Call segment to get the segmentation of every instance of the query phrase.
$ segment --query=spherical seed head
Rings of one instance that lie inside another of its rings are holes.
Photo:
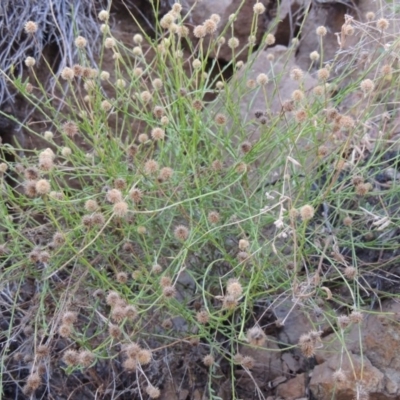
[[[91,366],[94,363],[95,359],[95,355],[91,352],[87,350],[83,350],[78,354],[79,364],[86,368]]]
[[[316,51],[314,51],[310,53],[310,57],[311,61],[315,62],[319,60],[320,56],[320,54]]]
[[[182,225],[179,225],[175,227],[174,231],[174,235],[177,240],[184,241],[188,239],[189,235],[189,230],[186,226]]]
[[[375,19],[375,13],[370,11],[371,12],[367,12],[366,15],[366,17],[367,21],[371,21]]]
[[[50,354],[50,350],[48,346],[43,344],[40,344],[36,349],[36,356],[40,359],[42,359],[46,357]]]
[[[79,364],[79,356],[78,352],[72,349],[69,349],[65,351],[63,355],[63,361],[69,366],[75,366]]]
[[[143,36],[140,34],[135,34],[133,37],[133,41],[135,44],[139,44],[143,42]]]
[[[82,49],[82,48],[86,47],[87,43],[87,41],[84,37],[80,36],[78,36],[75,40],[75,44],[78,48]]]
[[[198,39],[203,38],[206,36],[206,31],[204,27],[205,26],[199,25],[195,27],[193,31],[193,35]]]
[[[37,32],[38,28],[38,26],[36,22],[32,21],[27,21],[24,26],[24,29],[27,34],[33,34]]]
[[[136,370],[137,368],[137,363],[136,359],[132,358],[127,358],[123,363],[122,365],[125,370],[131,372]]]
[[[263,73],[261,73],[257,76],[256,81],[257,83],[262,86],[266,85],[269,81],[269,79],[267,75]]]
[[[298,68],[295,68],[291,70],[290,74],[290,78],[295,81],[299,81],[303,78],[304,74],[302,70]]]
[[[343,219],[343,224],[346,226],[351,226],[353,223],[353,219],[351,217],[347,216]]]
[[[209,212],[207,217],[208,221],[212,224],[217,224],[220,220],[220,214],[216,211],[212,211],[210,212]]]
[[[291,96],[293,101],[298,102],[302,101],[304,98],[304,92],[300,90],[294,90]]]
[[[197,321],[201,324],[207,324],[209,322],[210,318],[210,316],[208,312],[204,310],[197,312],[196,317]]]
[[[25,60],[24,62],[27,67],[30,68],[34,66],[36,62],[36,60],[32,57],[28,56]]]
[[[194,100],[192,104],[193,108],[197,111],[201,111],[202,110],[204,106],[202,101],[200,100]]]
[[[326,27],[322,26],[318,26],[316,30],[316,34],[321,37],[325,36],[327,34],[327,30]]]
[[[126,318],[131,321],[135,320],[137,318],[138,314],[138,312],[135,306],[131,305],[127,305],[129,306],[126,306],[124,311],[125,311]]]
[[[304,356],[308,358],[313,357],[315,353],[315,342],[311,337],[309,334],[302,334],[299,339],[299,343],[300,349]]]
[[[222,307],[225,309],[229,310],[233,310],[237,307],[238,303],[238,301],[236,297],[232,295],[226,295],[225,297],[224,295]]]
[[[32,250],[29,254],[28,257],[31,262],[35,263],[39,261],[39,257],[40,251],[37,249]]]
[[[357,275],[357,271],[355,267],[351,266],[347,266],[344,271],[344,275],[347,279],[351,280],[355,279],[356,275]]]
[[[32,373],[28,376],[26,386],[32,391],[34,391],[38,389],[41,384],[41,379],[40,375],[36,372],[35,372],[33,373]]]
[[[50,131],[45,131],[43,135],[46,140],[52,140],[54,136],[54,134]]]
[[[159,168],[159,166],[158,162],[152,159],[149,160],[144,163],[144,172],[149,175],[153,174],[157,172]]]
[[[161,128],[157,127],[153,129],[152,129],[151,133],[151,137],[156,141],[163,140],[165,137],[165,131]]]
[[[44,179],[41,179],[37,181],[35,186],[36,192],[36,193],[40,195],[44,195],[49,193],[51,189],[50,183],[48,180]]]
[[[116,46],[116,42],[115,39],[111,38],[106,38],[104,42],[105,47],[109,49],[114,47]]]
[[[110,110],[112,108],[112,104],[107,100],[103,100],[100,105],[102,110],[106,112]]]
[[[176,290],[174,286],[167,286],[163,288],[163,296],[167,298],[172,298],[176,296]]]
[[[118,217],[122,217],[126,216],[129,210],[128,204],[126,202],[122,201],[121,201],[114,204],[113,209],[114,214]]]
[[[237,279],[229,279],[227,285],[227,293],[235,298],[239,298],[241,295],[243,291],[242,285],[240,283]]]
[[[153,110],[153,114],[158,118],[161,118],[163,115],[164,117],[165,111],[164,107],[160,106],[156,105],[158,106],[155,106]]]
[[[152,354],[150,350],[145,349],[141,349],[138,353],[137,355],[137,359],[140,364],[142,365],[146,365],[150,363],[152,359]]]
[[[301,218],[303,221],[307,221],[311,220],[314,216],[315,212],[314,207],[310,205],[304,205],[304,206],[300,208],[300,214]]]
[[[220,160],[217,160],[213,161],[211,165],[212,169],[216,172],[218,172],[222,170],[223,166],[222,162]]]
[[[103,214],[101,213],[94,213],[92,216],[92,224],[94,225],[103,226],[105,222],[105,219]]]
[[[34,180],[38,179],[39,175],[39,172],[37,168],[33,167],[29,167],[24,170],[24,175],[27,180]]]
[[[123,321],[126,316],[124,307],[117,305],[112,309],[111,314],[111,319],[117,323],[119,323]]]
[[[122,194],[120,190],[116,189],[111,189],[107,191],[106,196],[106,200],[111,203],[115,204],[121,202],[122,200]]]
[[[63,147],[61,151],[62,156],[67,158],[67,157],[71,156],[72,152],[71,148],[67,147]]]
[[[252,369],[254,366],[255,362],[254,358],[253,358],[249,356],[245,356],[241,361],[240,365],[241,364],[243,368],[248,369]]]
[[[39,165],[38,163],[39,168],[43,171],[50,171],[54,166],[53,160],[49,157],[43,157],[39,159]]]
[[[109,17],[109,12],[105,10],[101,10],[98,15],[99,20],[102,21],[107,21]]]
[[[374,90],[375,86],[374,82],[370,79],[365,79],[360,83],[360,87],[363,92],[367,94],[372,92]]]
[[[382,31],[387,30],[390,24],[389,25],[389,21],[385,18],[381,18],[377,21],[376,25],[378,29]]]
[[[66,325],[73,325],[77,320],[77,312],[67,311],[63,314],[62,319],[62,323]]]
[[[86,228],[91,228],[93,225],[93,219],[91,215],[83,215],[81,219],[82,225]]]
[[[50,258],[50,254],[46,251],[41,251],[39,254],[39,261],[46,264],[47,263],[49,262]]]
[[[146,133],[142,133],[138,135],[138,139],[139,143],[145,144],[144,143],[148,142],[149,138],[147,134]]]
[[[69,137],[72,138],[77,134],[78,134],[79,129],[76,123],[72,121],[68,121],[63,124],[62,129],[63,133]]]
[[[347,328],[351,322],[349,317],[346,315],[342,315],[337,318],[337,320],[338,326],[343,330]]]
[[[207,34],[211,35],[216,32],[217,28],[217,24],[214,20],[210,18],[205,21],[203,25],[206,34]]]
[[[228,40],[228,47],[231,47],[229,48],[234,49],[238,47],[240,43],[238,38],[234,37],[233,37]]]
[[[340,370],[336,370],[332,375],[334,382],[335,382],[340,385],[341,384],[345,383],[347,380],[346,374],[344,373],[342,369],[338,369]]]
[[[72,80],[74,77],[75,76],[74,71],[72,68],[66,67],[61,71],[61,78],[65,80]]]
[[[226,116],[220,113],[216,114],[216,115],[214,119],[217,125],[225,125],[227,121],[227,120]]]
[[[110,291],[107,296],[106,298],[106,302],[109,306],[113,307],[117,305],[121,300],[121,299],[120,295],[116,292],[114,291]]]
[[[351,322],[355,324],[358,324],[362,322],[364,318],[362,313],[358,311],[352,311],[350,315],[349,316]]]
[[[246,334],[247,341],[252,345],[257,346],[262,346],[265,344],[266,340],[266,336],[264,332],[259,326],[255,326],[255,327],[249,329]]]
[[[130,199],[136,203],[140,203],[140,200],[141,202],[143,196],[143,192],[140,189],[136,188],[132,188],[129,193],[129,195]]]
[[[111,324],[109,326],[109,334],[112,338],[117,339],[121,336],[122,332],[120,328],[117,325]]]
[[[214,357],[210,354],[206,355],[203,359],[203,364],[207,367],[211,367],[215,362],[215,361]]]
[[[161,273],[163,269],[162,270],[162,266],[158,264],[154,264],[151,269],[151,273],[155,275],[157,275]]]
[[[85,210],[89,212],[93,212],[96,211],[99,207],[98,203],[94,200],[90,199],[86,201],[84,206]]]
[[[160,396],[160,390],[158,388],[151,385],[150,385],[146,387],[146,392],[149,396],[149,397],[153,399],[161,397]]]
[[[59,327],[58,332],[61,337],[67,338],[70,337],[70,336],[72,332],[72,325],[67,324],[63,324]]]
[[[369,193],[372,188],[372,186],[371,184],[367,182],[368,183],[360,183],[360,184],[356,186],[355,191],[356,189],[356,194],[359,196],[364,196]]]
[[[152,85],[155,90],[159,90],[163,87],[163,83],[161,79],[157,78],[156,78],[152,81]]]
[[[129,358],[136,358],[141,349],[141,347],[135,342],[133,342],[124,347],[124,351]]]
[[[330,74],[329,70],[326,68],[322,68],[318,70],[317,75],[319,80],[325,81],[329,78]]]
[[[264,13],[266,10],[265,6],[260,2],[257,2],[253,7],[253,11],[256,15],[260,15]]]
[[[169,276],[165,275],[166,276],[161,277],[160,282],[161,287],[163,287],[163,288],[168,286],[172,286],[172,280]]]
[[[319,158],[323,158],[327,156],[329,153],[329,148],[327,146],[323,145],[322,145],[318,147],[318,149],[317,154]]]
[[[172,168],[168,167],[163,167],[160,171],[159,176],[159,180],[162,182],[167,181],[172,177],[174,172]]]

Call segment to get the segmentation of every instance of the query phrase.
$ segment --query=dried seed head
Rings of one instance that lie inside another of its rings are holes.
[[[376,15],[375,17],[375,13],[370,11],[371,12],[367,12],[366,15],[366,17],[367,21],[371,21],[375,19]]]
[[[311,220],[314,216],[315,212],[314,207],[310,205],[304,205],[304,206],[300,208],[300,214],[301,218],[303,221],[307,221]]]
[[[133,342],[129,344],[124,348],[124,351],[129,358],[136,358],[138,354],[141,350],[141,347],[135,342]]]
[[[206,367],[211,367],[215,362],[215,361],[214,357],[210,354],[206,355],[203,359],[203,362]]]
[[[126,318],[131,321],[135,320],[137,318],[138,314],[138,312],[135,306],[131,305],[127,305],[129,306],[126,306],[124,311],[125,311]]]
[[[157,172],[159,168],[159,166],[158,162],[152,159],[149,160],[144,163],[144,172],[149,175]]]
[[[234,278],[233,279],[229,279],[227,283],[227,293],[235,298],[239,298],[242,294],[243,290],[242,286],[238,280]]]
[[[319,26],[316,30],[316,34],[321,37],[325,36],[327,33],[327,29],[323,26]]]
[[[196,317],[197,321],[201,324],[207,324],[209,322],[210,318],[210,316],[208,312],[204,310],[197,312]]]
[[[120,295],[116,292],[114,291],[110,291],[107,296],[106,298],[106,302],[109,306],[113,307],[120,303],[121,299]]]
[[[172,168],[168,167],[163,167],[160,171],[159,176],[159,180],[162,182],[167,181],[172,177],[174,172]]]
[[[48,346],[43,344],[40,344],[36,349],[36,356],[40,359],[46,358],[50,353],[50,350]]]
[[[353,219],[351,217],[347,216],[343,219],[343,224],[346,226],[351,226],[353,223]]]
[[[49,262],[50,258],[50,254],[46,251],[41,251],[39,254],[39,261],[46,264],[47,263]]]
[[[128,204],[124,201],[121,201],[114,204],[113,209],[114,214],[118,217],[125,217],[129,210]]]
[[[137,363],[136,359],[132,358],[127,358],[123,363],[122,365],[125,370],[131,372],[136,370],[137,368]]]
[[[163,288],[168,286],[172,286],[172,281],[171,277],[170,277],[166,275],[162,277],[161,276],[160,283],[161,287],[163,287]]]
[[[103,214],[99,212],[98,213],[94,213],[91,217],[91,221],[93,225],[103,226],[105,222],[105,219]]]
[[[107,21],[109,17],[109,12],[105,10],[101,10],[98,15],[99,20],[103,21]]]
[[[189,230],[186,226],[182,225],[179,225],[175,227],[174,231],[174,235],[177,240],[184,241],[188,239],[189,235]]]
[[[41,379],[40,375],[36,372],[35,372],[33,373],[32,373],[28,376],[26,386],[30,391],[34,391],[38,389],[41,384]]]
[[[299,343],[300,349],[304,356],[308,358],[313,357],[315,354],[315,341],[311,338],[310,334],[302,334],[299,339]]]
[[[65,80],[71,80],[75,77],[74,70],[72,68],[66,67],[61,71],[61,78]]]
[[[260,2],[257,2],[253,7],[253,9],[254,13],[258,15],[263,14],[266,10],[265,6]]]
[[[157,128],[152,129],[151,133],[151,137],[156,141],[163,140],[165,137],[165,131],[161,128],[157,127]]]
[[[256,82],[261,86],[262,86],[266,85],[269,81],[269,79],[267,75],[263,73],[260,73],[256,78]],[[260,4],[259,2],[258,4]]]
[[[193,34],[196,38],[200,39],[205,37],[207,33],[205,27],[201,25],[197,25],[193,30]]]
[[[149,138],[147,134],[146,133],[142,133],[138,135],[138,139],[139,143],[143,144],[147,142],[148,142]]]
[[[212,18],[208,19],[203,23],[203,27],[206,35],[208,34],[211,35],[215,33],[217,29],[217,24]]]
[[[318,70],[317,75],[319,80],[325,81],[329,78],[330,74],[329,70],[326,68],[322,68]]]
[[[142,201],[143,194],[141,190],[137,188],[132,188],[129,193],[129,195],[130,199],[136,203],[140,203],[141,199]]]
[[[354,34],[355,30],[353,26],[349,24],[344,24],[341,30],[344,35],[348,36],[352,36]]]
[[[370,79],[365,79],[360,83],[360,87],[362,91],[366,94],[370,93],[374,90],[375,86],[374,82]]]
[[[369,193],[372,189],[372,185],[371,184],[367,182],[368,183],[360,183],[360,184],[356,186],[355,191],[356,189],[356,194],[359,196],[364,196]]]
[[[218,212],[216,211],[213,211],[209,212],[207,217],[208,221],[212,224],[217,224],[220,220],[220,216]]]
[[[115,204],[121,202],[122,200],[122,194],[120,190],[116,189],[111,189],[107,191],[106,196],[106,200],[111,203]]]
[[[78,36],[75,40],[75,44],[78,48],[82,49],[82,48],[86,47],[87,43],[87,41],[84,37],[80,36]]]
[[[106,38],[104,42],[105,48],[109,48],[108,49],[115,47],[116,45],[115,39],[111,38]]]
[[[270,33],[271,34],[267,34],[265,41],[266,45],[271,46],[275,43],[276,39],[274,35]]]
[[[298,68],[295,68],[291,70],[290,74],[290,78],[295,81],[300,81],[303,77],[304,74],[302,70]]]
[[[44,179],[41,179],[37,181],[35,186],[36,192],[36,193],[40,195],[44,195],[49,193],[51,189],[50,183],[48,180]]]
[[[223,167],[223,165],[221,161],[220,160],[216,160],[212,162],[211,166],[213,170],[217,172],[217,171],[221,171]]]
[[[86,368],[90,367],[94,362],[95,360],[95,355],[91,352],[87,350],[83,350],[78,354],[79,364]]]
[[[304,92],[300,90],[294,90],[291,96],[293,101],[298,102],[302,101],[304,98]]]
[[[75,122],[71,121],[66,121],[62,126],[62,130],[64,134],[71,138],[72,138],[77,134],[79,130],[77,125]]]
[[[220,113],[216,114],[216,115],[214,119],[217,125],[225,125],[227,121],[227,120],[226,116]]]
[[[33,167],[29,167],[25,169],[24,174],[24,175],[27,180],[34,180],[38,179],[39,175],[39,171],[37,168]]]
[[[36,60],[32,57],[28,56],[25,60],[24,62],[27,67],[30,68],[34,66],[36,62]]]
[[[174,286],[167,286],[163,288],[163,293],[164,297],[168,298],[172,298],[176,296],[176,290]]]
[[[128,278],[128,274],[125,272],[121,272],[123,271],[116,273],[116,278],[117,282],[121,284],[125,284],[127,282]]]
[[[337,318],[337,320],[338,326],[343,330],[347,328],[348,327],[350,323],[350,319],[349,317],[345,315],[342,315]]]
[[[66,338],[70,337],[72,332],[72,328],[71,325],[61,325],[58,329],[58,334],[62,337]]]
[[[85,210],[89,212],[93,212],[97,210],[99,207],[98,203],[94,200],[90,199],[85,202],[85,207],[84,205]]]
[[[79,354],[76,350],[70,349],[69,349],[65,351],[62,358],[65,363],[69,366],[75,366],[79,364]]]
[[[344,271],[344,275],[346,278],[351,280],[355,279],[356,275],[357,275],[357,271],[355,267],[351,266],[347,266]]]
[[[350,321],[355,324],[358,324],[362,322],[363,320],[363,314],[361,312],[357,311],[352,311],[349,316]]]
[[[247,340],[251,345],[256,346],[263,346],[265,343],[267,338],[263,330],[258,326],[254,326],[247,331],[246,336]]]
[[[234,37],[233,37],[228,40],[228,47],[231,47],[229,48],[234,49],[238,47],[240,43],[238,38]]]
[[[249,356],[245,356],[241,361],[241,366],[246,369],[252,369],[254,366],[255,362],[254,358],[253,358]]]
[[[109,327],[109,335],[114,339],[119,339],[122,333],[121,329],[116,325],[112,324],[110,324]]]
[[[137,359],[140,364],[142,365],[146,365],[150,363],[152,359],[152,354],[150,350],[144,349],[140,349],[137,355]]]
[[[246,85],[249,89],[253,89],[256,88],[256,81],[254,79],[250,79],[246,81]]]
[[[311,61],[315,62],[319,60],[320,56],[320,54],[316,51],[314,51],[310,53],[310,57]]]
[[[33,34],[37,32],[38,28],[38,26],[36,22],[32,21],[27,21],[24,26],[24,29],[27,34]]]
[[[232,295],[226,295],[225,297],[224,295],[222,307],[225,309],[230,310],[232,310],[236,308],[238,304],[238,301],[236,297]]]
[[[389,21],[385,18],[381,18],[377,21],[376,25],[379,30],[383,31],[388,29],[389,25]]]
[[[77,312],[67,311],[63,314],[62,319],[62,323],[66,325],[73,325],[77,320]]]
[[[305,122],[307,119],[307,112],[303,109],[301,109],[295,112],[295,120],[299,123]]]
[[[111,314],[111,319],[117,323],[119,323],[123,321],[125,317],[126,316],[124,307],[117,305],[112,309]]]
[[[339,369],[334,372],[332,376],[334,381],[335,382],[340,385],[341,384],[345,383],[347,380],[346,374],[344,373],[342,369]]]
[[[155,275],[157,275],[161,273],[163,269],[162,269],[161,265],[157,264],[154,264],[151,269],[151,273]]]
[[[149,396],[151,399],[155,399],[160,397],[160,390],[156,387],[152,386],[154,385],[150,385],[146,387],[146,392]]]

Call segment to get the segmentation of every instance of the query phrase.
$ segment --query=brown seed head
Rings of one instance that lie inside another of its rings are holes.
[[[251,345],[256,346],[263,346],[265,343],[267,338],[263,330],[258,326],[254,326],[247,331],[246,336],[247,340]]]
[[[172,177],[173,173],[174,172],[172,168],[168,167],[162,167],[159,174],[159,180],[162,182],[167,181]]]
[[[136,370],[137,368],[137,363],[136,359],[132,358],[127,358],[123,363],[123,368],[127,371],[131,372]]]
[[[346,278],[351,280],[355,279],[356,275],[357,275],[357,271],[355,267],[351,266],[347,266],[344,271],[344,275]]]
[[[350,323],[350,319],[349,317],[345,315],[342,315],[337,318],[337,320],[338,326],[343,330],[347,328]]]
[[[90,367],[94,362],[95,360],[95,355],[91,352],[87,350],[82,350],[84,351],[79,352],[78,356],[79,362],[79,364],[86,368]]]
[[[315,212],[314,207],[310,205],[304,205],[304,206],[300,208],[300,214],[301,218],[303,221],[307,221],[311,220],[314,216]]]
[[[238,303],[238,301],[236,297],[228,294],[229,295],[224,296],[223,301],[222,307],[225,309],[229,310],[233,310],[237,307]]]
[[[38,26],[36,22],[32,21],[27,21],[24,26],[24,29],[27,34],[33,34],[37,32],[38,28]]]
[[[238,280],[233,278],[234,279],[229,279],[227,285],[227,293],[232,296],[236,299],[240,297],[242,294],[243,290],[242,286]]]
[[[112,324],[110,324],[109,327],[109,335],[114,339],[119,339],[122,333],[121,328],[120,330],[119,326]]]
[[[245,356],[241,361],[240,365],[241,364],[243,368],[248,369],[252,369],[254,366],[255,362],[254,358],[253,358],[249,356]]]
[[[79,364],[79,354],[76,350],[70,349],[69,349],[65,351],[63,355],[63,361],[69,366],[75,366]]]
[[[197,321],[201,324],[207,324],[209,321],[210,317],[209,313],[205,310],[204,310],[197,312],[196,317]]]
[[[216,123],[216,124],[221,126],[226,124],[227,120],[226,116],[220,113],[218,113],[217,115],[216,113],[215,119],[214,119]]]
[[[30,391],[34,391],[38,389],[41,384],[41,379],[40,375],[36,372],[32,373],[28,376],[26,385],[29,389]]]
[[[152,399],[159,398],[160,396],[160,390],[156,387],[152,386],[154,385],[150,385],[146,387],[146,392],[149,396]]]
[[[151,159],[147,161],[146,162],[144,165],[144,172],[147,174],[153,174],[157,172],[159,168],[159,166],[158,162],[152,159]]]
[[[189,230],[186,226],[182,225],[179,225],[175,227],[174,231],[174,235],[177,240],[184,241],[188,239],[189,235]]]
[[[203,362],[206,367],[211,367],[215,362],[215,361],[214,357],[210,354],[206,355],[203,359]]]
[[[208,221],[212,224],[217,224],[220,220],[220,216],[218,212],[216,211],[213,211],[209,212],[207,217]]]
[[[167,286],[163,288],[163,293],[164,297],[168,298],[172,298],[176,296],[176,290],[174,286]]]
[[[146,365],[150,363],[152,359],[152,354],[150,350],[144,349],[140,349],[137,355],[137,361],[142,365]]]
[[[50,354],[50,350],[48,346],[43,344],[42,344],[38,346],[37,345],[36,352],[36,356],[39,358],[37,359],[42,359],[46,357]]]
[[[114,291],[110,291],[107,296],[106,298],[106,302],[109,306],[113,307],[117,305],[121,300],[121,299],[120,295],[116,292]]]
[[[106,196],[106,200],[111,203],[115,204],[121,202],[122,200],[122,194],[120,190],[116,189],[111,189],[107,191]]]

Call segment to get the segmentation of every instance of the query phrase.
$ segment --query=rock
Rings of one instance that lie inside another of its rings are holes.
[[[341,362],[341,354],[335,354],[322,364],[315,367],[312,373],[312,377],[309,386],[313,396],[319,400],[330,400],[333,398],[336,400],[351,400],[355,398],[362,399],[361,394],[370,394],[370,400],[374,398],[371,394],[376,393],[382,394],[385,384],[384,374],[372,365],[370,361],[366,356],[362,358],[355,354],[344,352],[343,357],[343,362]],[[346,378],[340,384],[335,381],[334,373],[341,368]],[[389,397],[379,397],[381,400],[391,398]]]
[[[276,394],[286,400],[297,400],[297,399],[305,396],[306,392],[306,378],[304,374],[298,374],[295,378],[291,379],[286,382],[279,385],[277,389]]]
[[[228,0],[215,1],[213,0],[205,0],[201,1],[193,0],[186,0],[187,9],[194,7],[189,16],[189,21],[191,26],[191,39],[196,40],[192,34],[194,27],[200,25],[213,14],[218,14],[221,18],[217,30],[213,36],[216,37],[224,31],[229,22],[229,16],[236,13],[240,7],[240,11],[237,15],[237,18],[233,25],[234,29],[233,36],[239,39],[240,46],[234,50],[237,55],[248,43],[248,39],[251,33],[252,22],[254,14],[253,7],[256,1]],[[266,12],[258,17],[257,31],[255,35],[255,45],[259,44],[264,32],[264,28],[267,18]],[[218,54],[218,58],[227,61],[231,61],[232,57],[232,51],[225,42]],[[227,41],[231,36],[231,27],[226,30],[225,36]],[[210,36],[206,36],[204,40],[204,48],[208,47]],[[243,59],[247,58],[247,50],[237,57]],[[267,6],[270,0],[262,0],[260,2]]]

